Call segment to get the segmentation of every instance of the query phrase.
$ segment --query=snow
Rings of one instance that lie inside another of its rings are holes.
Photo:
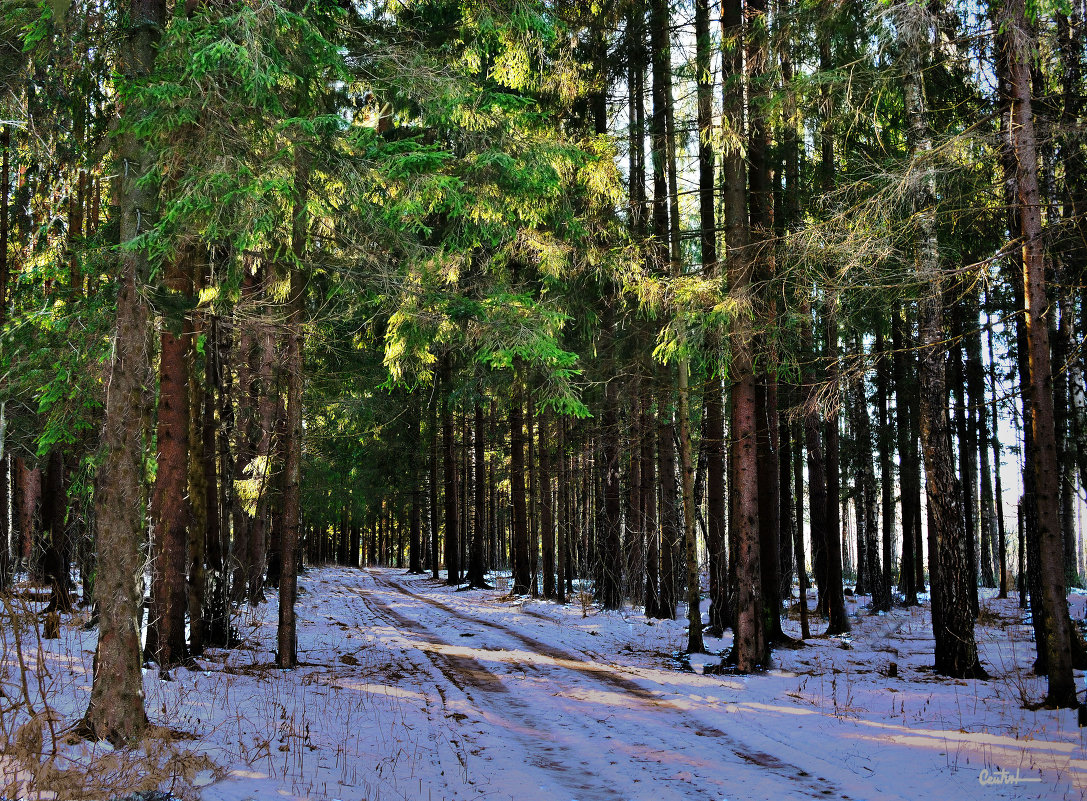
[[[519,801],[645,801],[743,799],[1080,799],[1087,793],[1087,756],[1074,711],[1029,708],[1044,696],[1045,682],[1029,673],[1034,647],[1017,601],[986,597],[977,641],[992,681],[956,681],[934,675],[927,606],[867,615],[863,597],[849,598],[851,636],[811,639],[803,649],[776,649],[772,668],[759,676],[711,675],[719,655],[691,655],[689,671],[676,655],[686,645],[685,621],[648,621],[637,608],[605,613],[589,602],[562,606],[534,599],[508,597],[504,589],[459,591],[431,579],[392,569],[313,568],[300,579],[299,668],[288,672],[274,668],[276,600],[242,610],[235,622],[245,641],[237,650],[207,652],[196,670],[176,669],[165,682],[154,667],[144,671],[147,706],[154,724],[174,730],[132,759],[177,797],[217,801],[256,799],[515,799]],[[77,614],[65,620],[60,640],[41,642],[43,671],[34,668],[39,642],[25,626],[22,647],[34,709],[53,708],[59,734],[82,714],[89,690],[94,637]],[[83,775],[90,788],[123,753],[59,736],[57,764]],[[0,795],[28,797],[26,760],[14,787],[17,756],[0,756]],[[6,639],[2,702],[18,695],[19,661],[9,634]],[[7,713],[0,727],[11,743],[26,713]],[[1087,595],[1070,595],[1073,617],[1083,617]],[[720,653],[732,642],[707,638],[707,649]],[[795,613],[784,624],[788,634],[800,635]],[[132,783],[136,772],[112,774]],[[826,627],[812,615],[813,633]]]

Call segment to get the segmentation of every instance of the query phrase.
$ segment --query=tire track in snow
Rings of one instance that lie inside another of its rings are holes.
[[[430,663],[474,705],[478,708],[484,705],[495,707],[501,717],[516,717],[523,729],[540,731],[544,729],[538,712],[510,693],[500,677],[473,658],[424,649],[416,649],[425,655]],[[623,798],[613,793],[602,792],[602,788],[575,780],[569,768],[577,759],[577,754],[560,747],[561,757],[554,756],[556,748],[537,739],[531,739],[514,734],[521,742],[521,751],[529,756],[534,766],[547,772],[551,780],[565,788],[572,798],[588,801],[618,801]],[[407,630],[430,645],[447,648],[455,646],[433,633],[419,622],[402,614],[378,597],[362,588],[351,589],[376,618],[383,618],[391,625]],[[465,754],[457,753],[457,757],[467,777],[468,769]],[[440,686],[436,686],[444,708],[449,706]],[[468,685],[484,694],[479,698],[468,690]]]
[[[569,670],[639,701],[644,706],[667,713],[670,719],[694,736],[712,738],[743,762],[766,770],[789,781],[812,798],[833,798],[850,801],[850,796],[826,778],[813,776],[798,766],[766,752],[754,749],[717,727],[691,720],[682,709],[656,695],[632,680],[618,674],[613,669],[589,662],[584,655],[574,654],[491,620],[466,613],[439,600],[415,592],[389,576],[367,570],[376,585],[402,594],[443,612],[453,618],[512,637],[538,654],[556,660],[555,664],[548,665],[516,663],[520,669],[551,677],[554,671]],[[657,735],[662,742],[662,747],[655,750],[665,753],[676,753],[676,743],[646,727],[641,733]],[[423,623],[412,620],[413,630],[422,630],[433,637]],[[451,645],[435,637],[442,645]],[[410,619],[396,613],[400,619]]]

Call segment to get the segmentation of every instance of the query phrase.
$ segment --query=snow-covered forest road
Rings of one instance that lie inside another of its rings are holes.
[[[713,675],[730,638],[706,640],[716,654],[679,658],[686,641],[685,621],[648,621],[638,607],[604,613],[586,593],[565,605],[509,595],[500,576],[494,589],[459,591],[437,580],[396,570],[319,567],[300,576],[298,668],[286,671],[275,667],[277,597],[241,609],[233,620],[241,641],[231,650],[208,649],[193,666],[161,674],[153,665],[143,669],[146,705],[157,735],[132,753],[63,736],[87,706],[95,642],[84,611],[64,619],[59,640],[36,640],[28,631],[21,651],[8,653],[3,691],[10,699],[26,692],[38,718],[38,750],[25,747],[34,724],[1,718],[10,748],[0,752],[0,798],[67,798],[115,798],[137,789],[159,788],[184,801],[259,801],[276,798],[354,801],[752,801],[829,798],[844,801],[938,801],[968,799],[1082,799],[1087,791],[1087,756],[1074,711],[1037,709],[1046,685],[1029,671],[1035,648],[1015,599],[984,598],[978,641],[990,681],[956,681],[934,675],[929,607],[897,608],[887,615],[868,615],[864,598],[849,598],[851,636],[810,638],[801,649],[775,648],[773,667],[757,676]],[[1087,595],[1070,595],[1072,616],[1083,618]],[[794,636],[798,627],[791,613],[783,625]],[[816,617],[812,632],[826,628]]]
[[[266,759],[205,789],[205,799],[259,797],[263,785],[303,797],[605,801],[691,799],[813,799],[1080,798],[1087,783],[1087,762],[1073,713],[1022,709],[1016,694],[1036,680],[1012,669],[1029,654],[1014,628],[983,639],[990,668],[1004,675],[991,682],[954,682],[931,675],[931,634],[922,610],[897,610],[888,617],[854,616],[853,639],[815,639],[804,649],[776,651],[777,666],[761,676],[702,675],[718,657],[695,658],[692,672],[672,657],[686,642],[682,621],[649,622],[636,610],[609,614],[577,601],[567,606],[507,597],[502,589],[458,592],[426,577],[404,575],[401,570],[322,568],[303,578],[300,654],[303,692],[291,700],[282,674],[257,666],[252,673],[277,686],[282,718],[296,731],[304,718],[307,742],[296,762],[271,747]],[[890,661],[898,664],[899,677],[885,676]]]
[[[689,798],[693,787],[706,797],[768,795],[777,798],[831,796],[848,801],[849,795],[833,782],[809,773],[790,760],[805,758],[784,736],[774,739],[754,728],[733,737],[708,721],[705,711],[668,700],[667,693],[657,682],[642,682],[590,652],[547,644],[522,629],[500,624],[411,589],[386,573],[374,572],[356,591],[375,618],[371,632],[421,675],[431,673],[433,692],[427,701],[436,713],[459,722],[463,747],[459,755],[468,782],[478,781],[469,767],[469,755],[481,758],[483,776],[489,773],[487,762],[498,768],[510,787],[538,787],[550,797],[566,797],[589,801],[642,796],[662,799]],[[547,627],[556,627],[550,619],[530,616],[529,625],[542,619]]]

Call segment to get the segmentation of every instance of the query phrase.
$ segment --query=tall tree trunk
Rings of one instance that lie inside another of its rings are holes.
[[[826,613],[828,617],[827,635],[849,633],[850,627],[845,609],[840,504],[839,414],[835,407],[826,416],[825,428],[826,500],[826,548],[827,568]],[[836,313],[837,297],[833,294],[825,299],[825,313],[828,381],[835,395],[840,391],[838,328]]]
[[[779,496],[779,521],[780,533],[778,557],[779,573],[778,599],[787,603],[791,601],[794,572],[794,530],[795,526],[792,473],[793,461],[793,445],[791,437],[792,432],[786,415],[780,414],[778,424],[778,444],[777,461]],[[791,402],[792,387],[781,383],[779,389],[783,394],[778,397],[782,407],[786,409]]]
[[[514,379],[517,385],[511,401],[509,417],[510,433],[510,469],[513,517],[512,544],[511,550],[514,594],[526,594],[530,592],[531,570],[528,549],[528,527],[525,488],[525,436],[522,411],[523,407],[523,392],[519,379]]]
[[[768,333],[776,326],[777,306],[774,290],[762,293],[757,313],[761,316],[759,329],[755,336],[755,349],[760,354],[756,384],[757,464],[758,476],[760,557],[765,634],[768,643],[788,640],[780,625],[781,610],[779,549],[781,536],[780,505],[780,487],[778,479],[778,384],[773,361],[776,355]],[[750,234],[752,244],[753,278],[755,286],[768,286],[776,279],[775,250],[771,243],[775,241],[767,123],[769,44],[769,24],[766,0],[746,0],[746,58],[749,130],[748,139]]]
[[[967,395],[967,378],[963,356],[964,352],[965,327],[963,318],[965,302],[961,299],[953,305],[952,337],[956,342],[948,367],[949,372],[953,377],[949,383],[956,402],[954,426],[954,436],[957,444],[964,530],[964,545],[966,553],[967,589],[972,615],[976,618],[979,612],[977,570],[976,521],[976,468],[975,451],[976,447],[975,424],[970,401]]]
[[[296,143],[294,157],[294,178],[291,241],[292,260],[289,269],[289,290],[286,326],[287,348],[285,364],[287,394],[283,510],[284,523],[280,545],[279,612],[277,631],[277,666],[290,669],[297,664],[297,625],[295,609],[297,593],[301,515],[301,466],[303,427],[302,421],[305,303],[306,277],[304,269],[309,221],[306,209],[309,191],[310,171],[308,154]],[[355,558],[357,565],[358,553],[356,549]]]
[[[264,601],[264,579],[269,538],[268,532],[270,497],[273,484],[273,467],[272,462],[275,413],[278,395],[274,374],[275,353],[273,328],[270,320],[262,320],[259,326],[259,354],[257,406],[259,419],[254,461],[260,476],[255,504],[255,515],[250,526],[248,541],[248,600],[251,606]],[[271,297],[274,278],[270,264],[264,264],[261,269],[260,289],[262,301],[266,313]]]
[[[540,542],[538,512],[539,495],[537,484],[536,453],[537,453],[535,412],[530,398],[525,406],[526,441],[527,449],[528,492],[527,499],[529,542],[530,584],[530,596],[539,597],[539,568]]]
[[[909,398],[907,356],[903,332],[905,325],[901,305],[896,302],[891,311],[890,334],[891,360],[891,370],[895,375],[895,409],[899,472],[899,490],[902,514],[902,559],[899,565],[899,588],[906,606],[917,606],[917,589],[915,564],[917,559],[914,549],[913,524],[915,489],[913,485],[914,472],[913,461],[916,451],[911,432],[912,426],[910,420],[912,413]]]
[[[552,454],[550,424],[548,415],[544,412],[538,417],[539,457],[540,521],[542,544],[542,589],[544,598],[552,600],[555,596],[555,549],[554,506],[552,490]]]
[[[569,525],[572,518],[570,511],[571,494],[569,460],[566,450],[567,438],[567,424],[564,418],[558,420],[557,445],[556,449],[559,461],[559,473],[558,477],[559,497],[556,518],[557,546],[556,567],[556,580],[555,597],[558,603],[563,604],[567,602],[566,586],[567,572],[567,557],[569,545]]]
[[[142,422],[150,415],[143,388],[150,385],[150,363],[147,347],[148,311],[141,292],[147,265],[146,252],[121,249],[119,258],[120,288],[117,301],[117,323],[101,442],[105,459],[98,472],[95,499],[95,518],[97,526],[98,564],[95,596],[99,612],[99,631],[89,704],[80,728],[86,734],[118,745],[138,738],[148,724],[144,707],[139,637],[136,621],[139,605],[137,577],[142,566],[139,550],[142,537],[143,457]],[[163,0],[129,0],[118,19],[123,20],[121,49],[123,74],[133,79],[148,75],[153,67],[157,42],[167,14]],[[155,199],[149,186],[139,184],[150,157],[130,128],[124,131],[116,140],[118,161],[128,166],[119,181],[120,242],[128,243],[141,234],[141,214],[154,208]],[[121,119],[127,127],[133,114],[122,106]]]
[[[736,314],[733,319],[730,341],[732,353],[731,377],[730,478],[732,505],[728,535],[735,546],[731,554],[736,591],[734,623],[736,664],[739,671],[750,672],[765,664],[767,653],[764,620],[759,522],[759,496],[757,450],[757,408],[753,352],[753,331],[747,314]],[[752,304],[752,269],[746,195],[747,182],[743,154],[737,146],[726,148],[723,159],[723,176],[725,183],[724,210],[727,248],[726,262],[729,291],[738,306]],[[723,0],[721,17],[724,66],[724,125],[739,137],[743,130],[743,59],[742,10],[740,0]]]
[[[423,474],[417,459],[413,459],[411,466],[411,481],[409,551],[409,574],[422,574],[422,547],[423,541],[421,524],[423,496]],[[412,400],[411,441],[412,454],[420,454],[422,446],[421,429],[421,411],[419,398],[415,396]]]
[[[1075,337],[1073,325],[1074,314],[1070,297],[1063,293],[1056,302],[1060,313],[1059,325],[1054,325],[1052,313],[1050,321],[1050,332],[1052,344],[1052,361],[1058,366],[1054,374],[1054,421],[1059,471],[1059,511],[1066,587],[1071,587],[1079,584],[1076,548],[1075,513],[1076,487],[1076,461],[1073,453],[1070,432],[1070,404],[1068,354]]]
[[[55,446],[50,450],[46,463],[41,508],[41,521],[45,550],[43,558],[43,574],[50,587],[50,597],[47,611],[66,613],[72,612],[69,588],[70,560],[70,549],[67,543],[66,523],[67,503],[63,452],[59,446]]]
[[[189,613],[189,650],[194,657],[203,652],[206,637],[204,603],[208,518],[208,503],[204,430],[205,399],[208,393],[203,386],[196,347],[189,349],[189,426],[188,431],[189,453],[187,482],[191,513],[187,544],[187,602]],[[194,311],[190,314],[193,343],[201,336],[205,340],[204,359],[211,359],[208,341],[207,312]],[[194,295],[198,295],[205,283],[204,262],[194,268]]]
[[[880,562],[877,539],[876,522],[876,484],[872,461],[873,443],[865,383],[863,376],[858,381],[851,409],[853,418],[852,425],[855,437],[855,449],[862,492],[861,497],[856,500],[863,507],[864,536],[863,540],[864,562],[866,571],[865,582],[872,597],[872,608],[874,612],[889,611],[891,604],[890,584],[884,582],[884,574]],[[863,349],[859,333],[854,333],[854,346],[857,353],[862,355]]]
[[[893,491],[893,476],[891,450],[892,434],[888,412],[889,395],[886,342],[882,326],[877,329],[875,346],[878,359],[876,365],[877,425],[877,443],[880,472],[880,489],[881,495],[880,510],[882,545],[882,582],[887,594],[888,605],[892,602],[893,578],[892,574],[894,514]]]
[[[191,324],[186,320],[165,320],[160,342],[157,447],[157,470],[151,510],[154,550],[152,593],[152,618],[147,640],[147,653],[164,668],[180,664],[188,658],[185,631],[185,620],[187,601],[186,576],[187,546],[190,511],[188,494],[189,434],[189,350],[192,337]],[[167,291],[184,299],[192,298],[193,255],[189,251],[179,253],[166,269],[165,286]]]
[[[801,628],[801,638],[806,639],[811,637],[808,615],[808,573],[806,564],[803,531],[803,474],[804,460],[801,443],[803,432],[803,425],[798,421],[792,425],[796,445],[793,471],[794,493],[796,501],[796,509],[794,534],[795,540],[794,548],[798,581],[799,599],[799,609]]]
[[[915,268],[918,285],[926,289],[919,303],[921,360],[920,375],[920,428],[926,475],[930,543],[936,545],[929,562],[937,569],[931,579],[936,671],[948,676],[981,678],[986,677],[978,659],[968,585],[971,573],[967,560],[960,487],[955,477],[950,442],[945,364],[947,335],[944,319],[943,274],[939,259],[935,214],[935,181],[930,160],[923,161],[926,172],[915,196]],[[907,15],[928,15],[927,9],[901,4],[896,7],[904,17],[905,58],[903,75],[911,157],[924,160],[933,148],[928,121],[922,67],[930,48],[931,23],[925,17],[909,19]]]
[[[727,616],[727,567],[725,561],[726,526],[724,416],[722,388],[717,366],[720,359],[720,339],[716,330],[707,330],[706,348],[710,378],[706,386],[703,403],[703,445],[706,455],[707,477],[707,548],[709,560],[710,630],[715,636],[721,636]],[[699,144],[698,148],[700,245],[703,275],[719,277],[721,273],[717,252],[713,131],[713,74],[711,69],[710,0],[697,0],[695,8],[696,59]]]
[[[438,489],[438,467],[439,459],[437,406],[439,402],[436,398],[432,398],[429,404],[429,413],[428,435],[430,440],[428,465],[429,469],[428,485],[429,489],[429,497],[430,553],[430,567],[433,579],[438,581],[440,568],[439,533]]]
[[[1037,644],[1045,652],[1048,681],[1047,704],[1059,707],[1073,707],[1078,705],[1072,669],[1072,634],[1066,599],[1059,521],[1059,480],[1054,423],[1053,386],[1047,319],[1048,299],[1045,272],[1029,65],[1035,37],[1025,21],[1025,0],[1008,0],[1005,6],[1006,21],[1012,34],[1006,41],[1009,48],[1007,59],[1012,95],[1012,135],[1017,165],[1016,182],[1022,250],[1025,322],[1027,331],[1032,405],[1032,445],[1029,456],[1034,465],[1038,566],[1041,577],[1040,607],[1034,611],[1045,619],[1046,642]]]
[[[460,547],[460,512],[458,478],[458,461],[456,457],[454,411],[452,407],[451,388],[451,371],[447,360],[443,382],[442,423],[444,497],[444,520],[445,526],[444,561],[447,572],[447,584],[455,586],[460,584],[460,569],[459,565]]]
[[[985,395],[984,369],[981,354],[981,329],[975,320],[967,334],[967,372],[971,401],[977,415],[978,438],[977,447],[980,467],[978,473],[980,497],[979,515],[981,552],[981,584],[986,587],[996,587],[993,565],[995,530],[992,475],[990,469],[990,439],[988,417],[988,406]],[[994,417],[994,429],[997,422]]]
[[[236,368],[237,376],[235,398],[236,404],[233,485],[246,480],[245,470],[253,458],[251,439],[255,409],[253,392],[255,384],[252,367],[253,341],[249,327],[243,324],[239,315],[234,314],[235,347],[231,349],[231,358]],[[248,598],[249,555],[249,537],[253,519],[246,509],[240,493],[236,491],[232,495],[232,565],[231,598],[237,604]],[[253,304],[257,286],[251,266],[247,259],[244,267],[240,291],[242,306]]]
[[[209,316],[208,338],[205,350],[205,370],[202,425],[204,486],[206,491],[206,562],[207,568],[204,610],[206,643],[222,647],[229,644],[229,600],[227,594],[227,577],[225,570],[226,537],[229,532],[228,506],[219,486],[219,476],[231,476],[228,448],[220,446],[228,441],[230,420],[222,412],[231,406],[226,394],[223,367],[220,319],[216,316]],[[216,421],[217,408],[220,416]]]
[[[10,161],[10,125],[1,125],[0,130],[0,331],[5,326],[7,317],[7,301],[10,272],[8,252],[9,228],[9,207],[11,192]],[[11,460],[6,447],[6,402],[0,398],[0,511],[2,515],[0,526],[0,592],[7,590],[11,569],[11,560],[9,519]]]
[[[662,366],[657,374],[663,379],[658,382],[660,388],[657,406],[658,431],[657,436],[658,469],[660,490],[660,582],[658,616],[662,619],[675,619],[677,602],[674,557],[680,538],[677,491],[675,481],[675,458],[671,382],[666,369]]]

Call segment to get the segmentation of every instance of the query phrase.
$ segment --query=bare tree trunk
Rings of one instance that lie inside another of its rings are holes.
[[[147,653],[164,668],[180,664],[188,658],[185,633],[187,544],[190,513],[188,493],[189,433],[189,347],[193,334],[189,321],[165,321],[160,344],[157,446],[157,470],[152,505],[154,555],[152,593],[152,618],[147,640]],[[168,292],[189,298],[192,291],[192,253],[183,251],[166,268],[165,286]],[[182,328],[179,336],[175,324]]]
[[[7,301],[10,272],[8,251],[9,231],[9,208],[11,192],[10,161],[10,125],[2,125],[0,129],[0,222],[0,331],[4,327],[7,317]],[[7,422],[5,401],[0,400],[0,513],[2,517],[0,524],[0,592],[6,591],[11,573],[11,533],[9,523],[11,459],[6,449],[6,426]]]
[[[710,595],[709,628],[714,637],[722,635],[727,617],[727,568],[725,554],[726,525],[724,419],[723,396],[718,364],[721,357],[719,335],[711,328],[706,335],[707,368],[710,372],[703,399],[703,445],[706,455],[707,479],[707,514],[706,543],[709,560],[709,591]],[[720,277],[721,271],[717,251],[713,133],[713,77],[711,69],[710,10],[708,0],[697,0],[695,8],[696,52],[699,143],[698,149],[700,242],[703,274]]]
[[[208,494],[205,469],[205,441],[203,436],[206,392],[202,385],[197,349],[191,346],[189,352],[188,379],[189,419],[188,424],[189,458],[187,468],[187,481],[191,515],[187,543],[187,602],[189,613],[189,651],[192,656],[198,656],[203,652],[205,640],[204,598],[208,519]],[[194,311],[190,314],[193,342],[203,336],[206,344],[208,337],[207,312]],[[194,267],[194,295],[198,295],[205,282],[204,262]],[[212,358],[205,344],[204,353],[205,360]]]
[[[761,556],[759,532],[759,502],[757,432],[757,408],[753,353],[753,331],[747,314],[736,314],[733,320],[730,341],[732,352],[731,386],[730,467],[732,503],[729,532],[735,547],[731,555],[737,595],[734,621],[736,666],[740,672],[751,672],[766,664],[767,650],[764,620]],[[724,204],[727,251],[726,261],[729,290],[735,302],[744,307],[752,302],[752,264],[749,250],[750,236],[747,219],[746,173],[742,152],[735,146],[724,151],[723,174],[726,186]],[[743,131],[743,95],[742,10],[740,0],[724,0],[722,7],[722,40],[729,44],[723,55],[726,75],[723,101],[726,127],[738,135]]]
[[[409,574],[422,574],[422,545],[421,512],[423,491],[422,482],[422,473],[417,459],[413,459],[411,466],[411,490],[409,520]],[[412,418],[411,422],[410,447],[413,454],[422,454],[420,399],[416,396],[411,399]],[[476,437],[481,436],[477,426]]]
[[[101,442],[105,460],[98,472],[95,505],[99,568],[94,592],[99,612],[99,632],[89,705],[79,728],[87,735],[119,745],[137,739],[148,724],[144,704],[137,615],[139,604],[136,579],[142,566],[139,550],[142,539],[143,459],[142,422],[150,416],[143,388],[150,385],[150,363],[147,351],[148,312],[141,293],[146,267],[146,253],[133,250],[120,250],[120,289],[117,302],[117,325]],[[131,0],[123,10],[122,69],[131,77],[146,76],[153,67],[156,45],[167,14],[163,0]],[[155,200],[149,187],[138,184],[145,171],[148,155],[134,133],[126,132],[117,138],[118,161],[128,166],[119,181],[120,241],[127,244],[140,235],[141,212],[153,209]],[[122,120],[128,122],[126,109],[121,109]]]
[[[236,311],[234,316],[235,346],[231,353],[231,360],[236,367],[237,376],[235,398],[235,434],[233,486],[245,480],[245,470],[252,460],[251,432],[254,414],[254,373],[251,367],[253,343],[248,327]],[[233,602],[239,603],[247,599],[249,568],[249,537],[252,521],[239,492],[232,493],[232,570],[231,595]],[[242,307],[251,310],[257,286],[248,259],[242,275],[240,294]]]
[[[829,621],[827,635],[847,633],[851,630],[845,610],[840,507],[839,415],[836,408],[832,408],[826,418],[826,515],[827,573],[826,611]],[[828,379],[833,389],[833,394],[840,392],[838,329],[836,314],[837,297],[832,295],[826,299],[825,309],[827,346]]]
[[[661,367],[658,374],[665,379],[658,382],[660,389],[657,406],[658,431],[657,436],[658,469],[660,490],[660,583],[658,616],[662,619],[675,619],[677,605],[674,558],[676,548],[680,540],[680,529],[678,523],[678,501],[675,479],[674,426],[673,422],[671,383],[665,368]]]
[[[993,424],[991,439],[993,455],[993,473],[995,484],[995,510],[998,539],[997,549],[998,553],[999,598],[1008,598],[1007,541],[1003,508],[1003,491],[1001,477],[1002,461],[996,395],[997,386],[995,373],[996,365],[993,355],[992,329],[990,325],[987,331],[987,345],[990,369],[990,383],[992,388],[991,413]]]
[[[1008,70],[1012,90],[1013,140],[1017,163],[1016,178],[1023,260],[1024,306],[1029,348],[1030,386],[1033,405],[1031,459],[1034,465],[1038,566],[1042,578],[1039,614],[1045,619],[1046,643],[1038,642],[1039,650],[1045,650],[1049,682],[1047,704],[1059,707],[1078,706],[1072,668],[1071,627],[1066,600],[1059,520],[1059,481],[1054,423],[1053,383],[1048,336],[1048,296],[1045,273],[1029,63],[1035,39],[1026,23],[1024,0],[1008,0],[1005,9],[1011,35],[1008,39]]]
[[[978,472],[980,496],[979,516],[981,551],[981,584],[986,587],[996,587],[993,565],[993,550],[995,530],[992,477],[990,467],[990,439],[988,419],[988,406],[985,396],[984,370],[981,357],[981,331],[976,320],[967,334],[967,370],[971,401],[977,415],[978,436],[977,447],[980,468]]]
[[[474,530],[470,548],[467,580],[470,586],[477,588],[486,587],[484,561],[484,548],[486,532],[485,521],[486,491],[485,480],[486,471],[485,456],[485,423],[482,403],[476,402],[474,412],[473,450],[474,480],[473,484],[474,494]]]
[[[530,591],[531,573],[528,548],[527,514],[525,492],[525,437],[522,413],[523,393],[519,380],[515,379],[517,384],[511,400],[509,419],[510,431],[511,465],[510,469],[513,516],[512,547],[511,552],[513,567],[513,594],[526,594]]]
[[[865,384],[863,375],[858,382],[851,407],[853,428],[856,446],[855,450],[862,493],[857,502],[862,506],[864,528],[863,547],[865,570],[865,583],[872,597],[872,612],[889,611],[891,604],[890,585],[884,582],[884,573],[880,564],[876,528],[876,484],[872,460],[873,444]],[[854,333],[854,347],[858,354],[864,353],[859,333]]]
[[[566,581],[567,577],[567,565],[569,542],[569,528],[572,517],[570,508],[571,496],[569,456],[566,451],[567,439],[567,424],[564,418],[558,420],[557,454],[559,459],[559,473],[558,477],[559,497],[556,519],[557,542],[555,599],[561,604],[567,603]]]
[[[268,534],[270,498],[273,482],[273,468],[272,461],[276,406],[278,394],[274,376],[275,346],[271,320],[265,319],[259,323],[259,356],[257,406],[259,417],[259,428],[254,460],[260,477],[255,504],[255,515],[250,526],[248,541],[249,554],[247,560],[248,601],[252,605],[264,602],[264,580],[269,538]],[[269,304],[274,277],[269,263],[261,267],[260,290],[265,313]]]
[[[875,348],[878,358],[876,366],[877,420],[878,433],[877,443],[880,472],[881,509],[880,513],[882,542],[882,581],[890,605],[893,595],[893,574],[892,570],[893,552],[894,509],[893,494],[893,475],[891,453],[892,436],[888,412],[889,389],[886,359],[886,343],[883,327],[877,329]]]
[[[555,551],[554,504],[552,490],[552,456],[550,424],[548,416],[545,412],[538,417],[539,459],[540,521],[542,545],[542,589],[544,598],[552,600],[555,596]]]
[[[803,457],[801,443],[803,428],[799,422],[794,422],[793,429],[796,445],[793,469],[794,493],[797,505],[796,524],[794,531],[795,541],[794,550],[796,557],[796,564],[799,594],[799,608],[802,640],[811,638],[808,616],[808,573],[806,564],[803,531]]]
[[[444,519],[445,527],[444,560],[447,572],[447,584],[455,586],[460,584],[459,550],[460,520],[458,477],[458,461],[456,457],[454,411],[452,407],[451,390],[451,371],[447,360],[444,370],[442,409],[443,476],[444,484]]]
[[[430,439],[429,454],[429,502],[430,546],[430,567],[433,579],[439,579],[440,557],[438,494],[438,464],[439,460],[437,407],[439,402],[436,398],[432,398],[429,404],[429,413],[428,435]]]
[[[915,237],[917,283],[927,290],[919,302],[921,360],[920,379],[920,409],[921,439],[925,462],[930,541],[936,545],[929,562],[937,569],[931,579],[936,671],[948,676],[982,678],[986,676],[978,659],[969,594],[970,571],[967,558],[960,486],[955,477],[951,451],[945,366],[947,334],[944,322],[943,272],[939,260],[934,204],[936,197],[932,163],[925,161],[927,171],[914,200],[916,226]],[[904,81],[911,156],[922,159],[932,150],[922,67],[929,48],[930,25],[926,10],[901,4],[896,7],[901,15],[905,50]]]
[[[290,293],[288,298],[286,327],[287,349],[285,366],[287,391],[283,508],[284,524],[281,542],[281,568],[279,580],[279,617],[277,629],[277,666],[290,669],[297,664],[297,626],[295,608],[297,593],[301,515],[301,468],[303,425],[303,396],[304,338],[306,277],[303,266],[306,250],[309,221],[306,209],[310,176],[308,154],[297,144],[295,152],[291,245],[293,258],[289,270]],[[358,553],[356,549],[355,558],[357,565]]]
[[[206,642],[222,647],[229,645],[229,604],[225,558],[227,539],[229,532],[229,506],[227,502],[225,486],[220,488],[220,478],[232,475],[228,446],[232,417],[224,412],[231,408],[224,377],[222,332],[219,316],[210,316],[208,339],[205,351],[205,372],[202,427],[204,484],[206,491],[206,561],[207,567],[204,612]],[[217,409],[220,418],[216,422]]]

